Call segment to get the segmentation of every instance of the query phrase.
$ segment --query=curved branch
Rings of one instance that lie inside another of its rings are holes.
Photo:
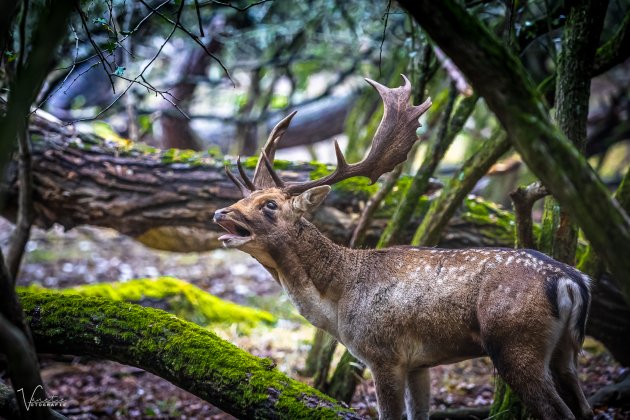
[[[146,369],[239,418],[273,418],[284,419],[307,418],[333,418],[356,419],[362,418],[352,410],[315,390],[279,372],[271,360],[258,358],[221,339],[213,333],[192,323],[181,320],[163,311],[105,299],[63,295],[52,292],[21,292],[20,296],[33,333],[37,350],[45,353],[84,355],[103,358]]]

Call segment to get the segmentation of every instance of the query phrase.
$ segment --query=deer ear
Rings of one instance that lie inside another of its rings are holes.
[[[312,188],[304,192],[297,196],[292,199],[292,205],[294,209],[299,211],[303,213],[307,213],[312,211],[318,207],[324,200],[327,196],[330,191],[331,191],[331,187],[327,185]]]

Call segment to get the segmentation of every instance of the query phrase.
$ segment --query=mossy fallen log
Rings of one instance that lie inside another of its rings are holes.
[[[163,378],[239,418],[271,418],[286,419],[309,418],[334,418],[357,419],[362,418],[346,406],[295,380],[278,371],[271,360],[258,358],[221,339],[212,332],[160,310],[98,297],[87,297],[56,292],[20,290],[19,294],[28,321],[30,325],[38,352],[92,356],[112,360],[144,369]]]
[[[231,324],[235,323],[248,327],[252,327],[262,322],[272,324],[276,322],[275,316],[268,312],[254,308],[247,307],[223,300],[185,281],[172,277],[165,276],[153,279],[137,279],[124,282],[103,283],[83,285],[57,291],[67,295],[78,295],[88,297],[103,297],[118,301],[125,301],[167,310],[181,318],[203,326],[215,324]],[[27,290],[37,291],[46,290],[37,286],[29,286]]]

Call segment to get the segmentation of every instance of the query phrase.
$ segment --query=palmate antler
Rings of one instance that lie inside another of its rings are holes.
[[[416,131],[420,124],[417,119],[432,106],[430,98],[420,105],[414,106],[409,103],[411,95],[411,85],[408,79],[402,74],[405,84],[397,88],[389,88],[369,79],[365,80],[379,92],[384,104],[384,112],[383,117],[373,139],[370,151],[362,161],[355,164],[348,164],[335,140],[335,149],[337,160],[337,166],[334,172],[317,180],[302,182],[284,182],[275,172],[272,164],[277,146],[295,113],[290,114],[275,126],[262,150],[252,182],[246,175],[238,158],[237,165],[243,182],[239,181],[226,166],[226,173],[246,197],[255,190],[277,187],[294,196],[316,186],[331,185],[354,176],[366,176],[374,183],[383,174],[392,170],[400,163],[405,161],[410,150],[417,139]]]

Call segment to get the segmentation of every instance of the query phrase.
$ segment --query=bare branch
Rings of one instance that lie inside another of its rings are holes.
[[[534,248],[535,245],[533,235],[532,209],[535,202],[549,194],[546,188],[538,181],[524,187],[519,187],[509,194],[514,206],[515,216],[517,228],[516,243],[516,248]]]
[[[175,22],[148,4],[143,0],[139,0],[143,5],[155,13],[163,19],[168,22],[174,25],[175,27],[180,29],[184,32],[196,43],[203,48],[204,51],[213,59],[217,62],[224,71],[229,80],[231,81],[234,87],[236,87],[236,85],[230,74],[228,70],[220,59],[215,55],[208,50],[204,43],[200,40],[198,36],[192,33],[179,22],[179,19]]]
[[[386,11],[383,17],[384,21],[383,32],[379,50],[379,75],[382,75],[381,62],[382,64],[382,54],[383,46],[385,41],[387,25],[392,2],[391,0],[388,0]]]
[[[107,61],[103,53],[100,48],[95,42],[92,37],[86,22],[85,15],[81,9],[77,4],[76,8],[77,12],[80,17],[83,27],[90,42],[97,54],[99,58],[103,68],[111,84],[113,93],[116,93],[114,82],[111,74],[106,65]]]
[[[146,87],[150,86],[155,93],[161,95],[162,98],[172,104],[177,109],[187,118],[188,117],[178,106],[165,96],[169,92],[163,91],[159,91],[151,86],[144,78],[144,73],[153,63],[161,53],[164,47],[169,42],[179,25],[179,20],[186,0],[182,0],[176,16],[176,21],[174,22],[169,19],[169,21],[173,23],[173,28],[154,56],[149,61],[138,75],[133,80],[127,79],[122,76],[115,75],[115,76],[131,81],[122,93],[118,96],[108,105],[94,116],[80,119],[67,123],[66,125],[81,121],[88,121],[96,119],[110,109],[121,97],[127,93],[134,84],[138,83]],[[144,83],[138,82],[138,79],[142,79]]]
[[[29,238],[34,216],[33,204],[32,167],[32,157],[30,139],[28,128],[25,128],[22,132],[18,133],[19,159],[19,203],[17,221],[15,228],[12,234],[9,249],[7,256],[7,266],[11,277],[15,283],[20,266],[26,243]]]
[[[78,63],[77,59],[79,50],[79,39],[76,31],[73,25],[70,23],[70,27],[73,33],[75,40],[75,56],[70,70],[56,88],[51,91],[46,98],[45,98],[37,105],[34,108],[29,115],[35,112],[39,109],[55,94],[62,88],[69,77],[74,71]],[[76,77],[72,82],[70,86],[78,79]],[[81,73],[81,75],[86,73],[87,71]],[[93,67],[95,66],[91,66],[88,71]]]
[[[470,85],[467,81],[465,77],[453,62],[450,58],[448,58],[440,48],[435,45],[433,49],[438,60],[453,82],[454,82],[457,89],[461,94],[467,97],[471,96],[473,93],[472,87]]]
[[[195,2],[195,6],[198,23],[200,34],[201,37],[205,37],[204,33],[201,16],[200,7],[198,0],[194,0]]]
[[[366,205],[352,234],[349,245],[350,248],[355,248],[361,245],[365,236],[366,231],[376,210],[384,198],[386,197],[396,184],[402,172],[403,164],[399,164],[391,173],[387,174],[387,177],[384,183],[381,187],[370,199]]]

